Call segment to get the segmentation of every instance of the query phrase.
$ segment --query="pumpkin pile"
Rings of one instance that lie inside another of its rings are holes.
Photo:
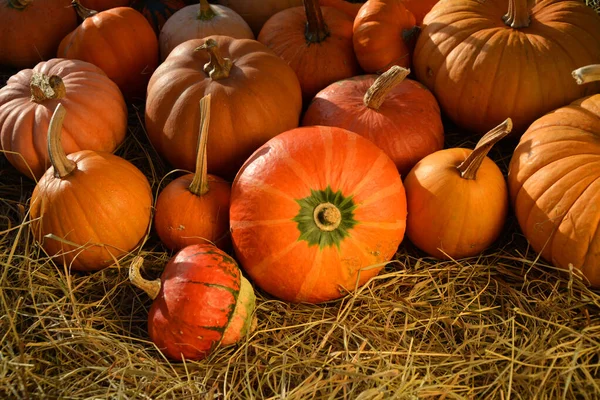
[[[148,335],[165,355],[174,360],[206,358],[216,347],[242,342],[256,327],[254,287],[275,298],[289,302],[325,303],[354,292],[385,269],[407,237],[425,257],[454,260],[478,256],[494,245],[512,211],[532,248],[556,267],[574,272],[593,287],[600,287],[600,169],[600,17],[580,0],[497,0],[365,0],[267,0],[258,6],[247,0],[148,0],[0,0],[0,65],[17,70],[0,91],[0,145],[14,172],[37,181],[29,202],[30,227],[37,246],[65,270],[89,272],[129,264],[131,282],[154,299],[148,321]],[[137,110],[150,148],[172,170],[157,183],[149,179],[119,147],[128,137],[128,115]],[[151,281],[141,278],[142,252],[148,242],[158,243],[170,256],[160,279]],[[506,135],[519,144],[510,148],[508,175],[487,154]],[[445,145],[445,119],[464,139],[478,138],[475,149]]]

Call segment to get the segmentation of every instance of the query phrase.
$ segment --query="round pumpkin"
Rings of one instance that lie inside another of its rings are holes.
[[[359,74],[360,68],[354,54],[352,39],[352,18],[338,10],[330,7],[321,8],[317,0],[304,0],[305,6],[290,8],[280,12],[268,20],[258,36],[258,40],[272,50],[292,67],[298,77],[302,90],[303,100],[306,106],[315,94],[333,82]]]
[[[230,8],[240,15],[249,25],[253,31],[253,33],[257,36],[265,23],[272,16],[285,9],[302,5],[302,0],[261,0],[259,4],[254,0],[218,0],[218,3],[229,8]]]
[[[82,5],[87,8],[98,11],[103,11],[112,8],[130,6],[130,0],[80,0]]]
[[[77,27],[77,14],[70,5],[70,0],[0,0],[0,65],[18,68],[31,68],[41,61],[54,57],[59,44],[63,37]]]
[[[410,70],[395,66],[380,76],[372,75],[362,75],[333,83],[318,93],[310,104],[302,120],[303,126],[318,125],[334,126],[350,130],[370,140],[383,150],[394,162],[402,176],[406,175],[417,162],[427,155],[443,148],[444,142],[444,130],[438,104],[434,96],[418,82],[406,78]]]
[[[439,0],[401,0],[404,6],[414,15],[417,25],[422,25],[424,18],[427,14]]]
[[[487,155],[492,146],[512,130],[512,122],[509,118],[481,138],[474,150],[459,148],[443,149],[427,156],[417,163],[409,173],[404,181],[409,212],[407,220],[407,236],[413,244],[431,256],[441,259],[458,259],[480,254],[496,240],[503,229],[508,209],[508,190],[503,174],[499,168]]]
[[[576,101],[543,116],[534,122],[522,137],[512,156],[509,167],[508,181],[511,200],[521,229],[533,249],[556,267],[580,273],[593,287],[600,288],[600,211],[597,206],[600,202],[600,93]],[[600,82],[600,64],[575,72],[581,83],[595,80]]]
[[[277,134],[298,126],[301,109],[301,94],[298,80],[293,71],[285,62],[257,41],[248,39],[236,39],[224,36],[209,36],[208,38],[189,40],[176,47],[154,73],[149,83],[145,118],[148,137],[159,154],[175,167],[191,171],[195,168],[200,116],[197,104],[204,95],[210,93],[215,107],[212,108],[207,153],[215,155],[208,160],[208,172],[232,180],[239,168],[255,149]]]
[[[148,21],[137,11],[129,7],[118,7],[99,12],[87,9],[80,4],[78,0],[74,0],[75,8],[84,20],[81,25],[63,39],[58,50],[58,57],[76,59],[90,62],[101,68],[119,87],[127,99],[144,99],[148,80],[158,64],[158,41]]]
[[[253,314],[255,306],[255,295],[251,284],[242,275],[237,263],[228,255],[214,246],[206,244],[198,244],[185,247],[173,256],[166,265],[160,278],[154,281],[149,281],[142,278],[139,270],[143,262],[142,257],[136,257],[130,267],[130,279],[133,284],[143,290],[154,300],[148,314],[148,332],[151,339],[164,355],[174,360],[200,360],[206,358],[217,346],[226,346],[239,342],[256,328],[256,318]]]
[[[188,5],[185,1],[181,0],[132,0],[131,7],[142,13],[153,29],[157,38],[161,30],[166,22],[174,13]]]
[[[94,65],[83,61],[55,58],[38,64],[32,69],[25,69],[9,78],[6,85],[0,89],[0,147],[11,164],[23,174],[31,178],[39,179],[50,166],[47,149],[47,131],[52,114],[59,101],[68,111],[70,116],[64,125],[62,132],[62,141],[66,154],[85,149],[112,153],[124,139],[127,132],[127,107],[124,99],[116,84],[107,77],[102,70]]]
[[[177,250],[192,244],[212,243],[222,249],[227,250],[230,244],[229,225],[229,207],[231,188],[230,183],[219,177],[207,173],[207,158],[206,149],[210,116],[210,103],[212,95],[208,94],[200,100],[200,132],[195,173],[182,176],[172,181],[160,192],[155,206],[154,227],[161,241],[171,250]]]
[[[413,67],[416,77],[432,91],[440,103],[443,112],[460,127],[481,134],[510,116],[514,123],[513,134],[520,135],[536,119],[545,113],[583,96],[598,91],[600,87],[596,84],[581,88],[570,79],[570,72],[582,65],[600,63],[600,17],[580,0],[540,0],[529,9],[527,0],[480,1],[476,0],[446,0],[436,4],[426,17],[413,56]]]
[[[353,28],[353,45],[356,57],[363,70],[368,73],[380,73],[385,71],[393,65],[407,67],[411,66],[411,54],[414,43],[419,30],[416,26],[416,20],[412,13],[398,0],[369,0],[360,9],[354,21]]]
[[[89,271],[98,270],[112,265],[117,258],[127,254],[139,246],[147,234],[151,218],[152,192],[147,179],[133,164],[111,153],[84,150],[66,155],[62,149],[60,137],[62,121],[67,110],[59,102],[53,115],[48,132],[49,154],[52,165],[40,179],[34,189],[30,202],[30,220],[34,238],[51,257],[58,257],[70,270]]]
[[[172,50],[178,45],[190,39],[198,39],[213,35],[221,35],[244,39],[256,39],[253,33],[248,25],[239,14],[228,8],[223,6],[209,4],[207,0],[200,0],[199,4],[191,5],[185,7],[174,13],[167,21],[160,32],[159,41],[160,54],[163,61]]]
[[[404,235],[406,215],[406,199],[402,181],[392,160],[379,148],[361,136],[341,128],[315,126],[297,128],[278,135],[256,151],[244,165],[233,183],[230,213],[231,234],[235,252],[240,264],[256,285],[272,295],[285,301],[319,303],[339,298],[361,286],[381,271],[385,263],[392,259]]]

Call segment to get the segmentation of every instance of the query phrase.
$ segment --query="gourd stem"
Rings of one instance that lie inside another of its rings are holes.
[[[47,138],[48,153],[51,164],[54,170],[54,175],[56,178],[63,179],[76,169],[76,164],[73,160],[68,159],[61,143],[62,129],[63,120],[66,114],[66,110],[60,102],[56,107],[50,121]]]
[[[31,101],[38,103],[41,103],[47,100],[56,99],[62,99],[66,94],[66,89],[64,83],[61,78],[57,75],[48,76],[38,72],[34,72],[31,77],[30,82]]]
[[[216,13],[212,7],[208,2],[207,0],[200,0],[199,5],[199,11],[197,15],[197,19],[205,21],[210,20],[213,18],[217,15]]]
[[[530,23],[529,9],[528,0],[509,0],[508,12],[502,18],[505,24],[511,27],[516,29],[521,28],[528,27]]]
[[[330,34],[329,28],[325,22],[318,0],[303,0],[307,21],[305,31],[305,37],[308,43],[319,43],[326,39]]]
[[[572,74],[573,77],[579,85],[596,81],[600,81],[600,64],[594,64],[579,68],[573,71]]]
[[[80,18],[84,20],[89,17],[95,16],[98,12],[99,11],[92,10],[85,7],[78,1],[80,0],[72,0],[71,4],[75,9]]]
[[[207,147],[210,116],[210,104],[211,94],[208,94],[200,100],[200,128],[196,164],[196,169],[191,183],[188,189],[194,194],[200,196],[206,194],[209,190],[209,186],[207,176],[207,157],[206,153]]]
[[[377,78],[364,95],[363,100],[364,105],[374,110],[378,110],[388,94],[394,87],[400,83],[410,74],[410,70],[396,65],[394,65],[389,69]]]
[[[142,257],[138,256],[133,259],[133,260],[129,268],[129,279],[132,284],[138,288],[144,291],[150,298],[154,300],[158,295],[161,289],[162,284],[160,279],[150,281],[145,279],[141,276],[140,269],[143,264],[144,260]]]
[[[34,1],[32,0],[9,0],[8,2],[8,6],[12,8],[20,10],[24,9]]]
[[[314,222],[321,230],[326,231],[333,231],[340,225],[341,221],[341,211],[333,204],[329,202],[325,203],[322,203],[315,207],[313,214]]]
[[[478,170],[491,148],[499,141],[511,132],[513,125],[511,118],[508,118],[499,125],[488,132],[480,139],[475,148],[469,155],[457,168],[462,178],[475,180]]]
[[[204,65],[203,70],[208,74],[211,79],[216,80],[227,78],[233,65],[232,61],[227,58],[223,58],[220,53],[217,42],[212,38],[207,40],[204,44],[196,48],[194,51],[206,50],[210,56],[210,61]]]

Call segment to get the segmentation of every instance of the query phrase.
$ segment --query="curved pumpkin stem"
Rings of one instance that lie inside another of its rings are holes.
[[[196,168],[193,179],[188,189],[194,194],[201,196],[207,193],[209,190],[207,175],[207,157],[206,153],[208,138],[208,134],[210,118],[210,104],[211,94],[208,94],[200,100],[200,128],[196,164]]]
[[[576,80],[577,84],[581,85],[587,83],[598,81],[600,81],[600,64],[593,64],[576,69],[572,73],[573,78]]]
[[[158,295],[160,291],[162,284],[160,279],[150,281],[145,279],[141,276],[140,269],[143,264],[144,260],[141,256],[136,256],[133,260],[129,268],[129,279],[132,284],[145,292],[150,298],[154,300]]]
[[[94,10],[89,9],[83,6],[79,1],[80,0],[72,0],[71,4],[75,9],[80,18],[84,20],[97,14],[98,14],[98,12]]]
[[[516,29],[521,28],[528,27],[530,23],[528,0],[509,0],[509,8],[507,13],[502,18],[506,25]]]
[[[388,94],[394,87],[400,83],[410,74],[410,70],[396,65],[394,65],[384,73],[377,78],[364,95],[363,100],[364,105],[374,110],[378,110]]]
[[[32,0],[9,0],[8,2],[8,6],[15,9],[22,10],[26,8],[28,6],[34,1]]]
[[[476,179],[477,172],[488,153],[495,144],[511,132],[513,125],[512,120],[509,118],[502,123],[488,132],[480,139],[475,148],[469,155],[457,168],[462,178],[467,179]]]
[[[326,39],[330,34],[329,29],[323,17],[319,2],[318,0],[303,0],[307,22],[305,30],[305,37],[308,43],[319,43]]]
[[[220,53],[217,42],[213,39],[207,39],[204,44],[196,48],[194,51],[206,50],[210,56],[210,61],[204,65],[203,69],[205,73],[207,73],[211,79],[216,80],[227,78],[233,65],[232,61],[227,58],[223,58]]]
[[[210,20],[213,18],[217,15],[216,13],[212,7],[208,2],[207,0],[200,0],[199,5],[199,11],[197,15],[197,19],[205,21]]]
[[[66,89],[64,83],[61,78],[57,75],[48,76],[42,73],[34,72],[30,80],[31,100],[37,103],[41,103],[47,100],[56,99],[62,99],[66,94]]]
[[[67,176],[76,169],[76,163],[68,158],[61,144],[62,128],[63,121],[66,114],[66,110],[60,102],[56,107],[54,112],[50,121],[47,138],[48,152],[49,158],[54,170],[54,177],[61,179]]]

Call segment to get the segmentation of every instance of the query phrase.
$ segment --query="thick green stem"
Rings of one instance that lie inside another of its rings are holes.
[[[577,84],[581,85],[587,83],[598,81],[600,81],[600,64],[593,64],[576,69],[572,73],[573,78],[576,80]]]
[[[502,18],[506,25],[516,29],[521,28],[528,27],[530,23],[529,9],[528,0],[509,0],[509,8],[507,13]]]
[[[194,51],[206,50],[210,56],[210,61],[204,65],[203,70],[208,74],[211,79],[216,80],[227,78],[233,65],[232,61],[227,58],[223,58],[220,53],[217,42],[213,39],[208,39],[204,44],[196,48]]]
[[[56,178],[63,179],[76,169],[76,164],[73,160],[68,159],[61,143],[62,129],[62,125],[66,112],[66,110],[60,102],[56,107],[50,122],[47,139],[48,151],[49,158],[54,170],[54,175]]]
[[[200,100],[200,124],[196,165],[196,169],[191,183],[188,189],[194,194],[200,196],[206,194],[209,190],[209,186],[207,176],[207,157],[206,153],[207,147],[210,116],[210,104],[211,94],[208,94]]]
[[[30,82],[31,101],[38,103],[41,103],[47,100],[58,99],[62,99],[66,94],[66,89],[64,83],[61,78],[57,75],[48,76],[38,72],[34,72],[31,77]]]
[[[143,264],[144,260],[142,257],[138,256],[133,259],[133,260],[130,266],[129,271],[129,279],[132,284],[145,292],[150,298],[154,300],[158,295],[160,291],[162,284],[160,279],[153,280],[151,281],[144,279],[141,275],[140,269]]]
[[[364,95],[363,100],[364,105],[374,110],[378,110],[388,94],[394,87],[400,83],[410,74],[410,70],[399,66],[394,65],[384,73],[377,78]]]
[[[329,28],[325,22],[318,0],[304,0],[304,7],[307,20],[305,32],[305,37],[308,43],[319,43],[326,39],[330,34]]]
[[[215,17],[217,14],[207,0],[200,0],[199,5],[199,11],[197,17],[198,20],[208,21]]]

